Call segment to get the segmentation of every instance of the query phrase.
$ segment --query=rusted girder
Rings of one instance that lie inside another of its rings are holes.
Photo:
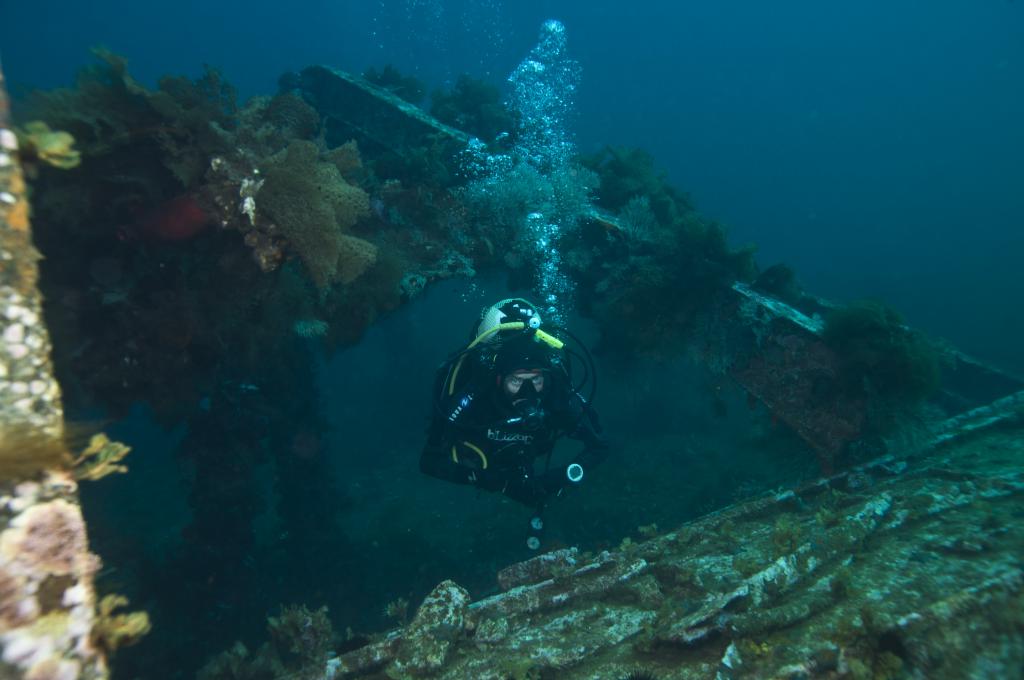
[[[824,472],[829,473],[846,448],[863,435],[869,405],[865,399],[852,396],[840,387],[840,359],[819,336],[824,325],[820,318],[812,318],[773,298],[759,293],[737,282],[729,292],[725,309],[717,315],[721,323],[738,327],[727,336],[739,339],[726,349],[728,356],[728,373],[751,395],[767,406],[773,416],[790,427],[814,448],[818,455]]]
[[[708,334],[719,341],[708,343],[712,362],[722,366],[751,395],[767,406],[773,416],[790,427],[816,450],[825,473],[830,473],[854,444],[859,448],[860,459],[884,453],[886,444],[879,437],[869,438],[865,426],[870,409],[880,407],[863,396],[856,396],[841,388],[841,359],[823,340],[824,321],[818,316],[811,317],[780,301],[736,282],[722,299]],[[938,408],[936,412],[954,416],[1006,397],[1024,388],[1021,381],[949,348],[945,358],[950,367],[945,373],[940,391],[930,399]]]
[[[312,66],[303,70],[300,75],[302,93],[324,117],[329,139],[333,137],[339,143],[354,138],[359,140],[360,148],[368,143],[400,153],[423,144],[433,136],[463,148],[471,138],[465,133],[442,123],[414,105],[358,76],[323,66]]]

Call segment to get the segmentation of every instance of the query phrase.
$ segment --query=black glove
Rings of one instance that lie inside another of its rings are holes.
[[[568,481],[565,470],[561,467],[552,469],[535,478],[535,483],[543,492],[547,496],[553,496],[558,494],[566,485]]]
[[[523,474],[508,480],[503,489],[504,494],[510,498],[533,508],[541,508],[553,497],[557,495],[565,485],[565,475],[564,470],[556,469],[537,476]]]

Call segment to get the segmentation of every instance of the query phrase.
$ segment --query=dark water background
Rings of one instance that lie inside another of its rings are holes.
[[[541,20],[558,17],[568,27],[570,52],[583,66],[576,130],[581,151],[617,143],[647,148],[704,214],[725,221],[734,243],[757,242],[762,265],[789,262],[810,291],[842,301],[878,295],[897,307],[910,322],[998,365],[1024,373],[1024,163],[1024,6],[1003,0],[955,1],[620,3],[592,1],[376,2],[59,2],[46,6],[5,0],[0,15],[0,55],[12,89],[68,85],[97,43],[129,57],[133,75],[149,85],[166,72],[199,75],[203,62],[217,66],[244,96],[273,93],[279,73],[321,62],[354,72],[390,63],[438,88],[465,72],[500,84],[534,43]],[[436,365],[463,341],[479,308],[506,292],[500,279],[446,282],[372,328],[362,343],[319,368],[339,512],[350,554],[307,591],[306,605],[329,603],[338,625],[382,627],[381,603],[399,596],[416,603],[440,579],[452,577],[479,595],[491,587],[495,568],[524,557],[526,512],[505,501],[420,477],[416,464],[429,407],[426,397]],[[760,413],[749,413],[742,395],[684,359],[666,364],[637,360],[598,363],[603,385],[596,405],[616,446],[614,458],[589,478],[586,490],[550,511],[548,544],[609,548],[643,523],[669,526],[753,489],[764,489],[817,473],[814,456]],[[173,455],[183,433],[162,432],[142,409],[109,432],[146,453],[131,460],[131,474],[82,489],[94,543],[110,570],[104,578],[128,591],[140,572],[165,569],[189,517],[188,486]],[[258,535],[262,550],[281,538],[268,465]],[[258,642],[260,617],[199,647],[206,653],[227,646],[235,636]],[[126,664],[144,677],[162,677],[143,662],[152,646]],[[160,599],[154,592],[136,592],[159,624]],[[173,597],[174,573],[146,579],[167,584],[163,596]],[[572,324],[586,339],[594,336],[584,319]]]
[[[920,0],[845,2],[683,2],[400,0],[376,2],[167,1],[132,3],[107,0],[48,3],[42,30],[38,4],[5,0],[0,29],[0,52],[10,82],[45,87],[67,84],[94,44],[102,44],[130,58],[133,74],[148,83],[167,72],[197,75],[203,62],[219,67],[244,96],[273,92],[279,73],[319,62],[354,71],[389,62],[436,88],[465,72],[500,83],[533,44],[541,21],[555,17],[567,24],[571,52],[583,65],[577,133],[583,151],[610,143],[651,149],[678,187],[691,193],[701,211],[728,224],[735,243],[757,242],[763,265],[783,260],[795,266],[808,289],[839,299],[880,296],[894,304],[909,320],[979,356],[1024,373],[1020,339],[1024,334],[1024,123],[1024,4],[1010,0]]]

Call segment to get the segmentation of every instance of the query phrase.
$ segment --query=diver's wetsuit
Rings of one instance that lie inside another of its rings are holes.
[[[502,398],[499,377],[469,356],[463,370],[469,374],[450,395],[445,387],[452,363],[441,366],[435,382],[435,407],[420,465],[423,473],[459,484],[471,484],[489,491],[499,491],[510,498],[534,508],[540,508],[568,483],[565,466],[552,466],[549,470],[534,471],[534,461],[548,458],[559,436],[565,436],[582,441],[585,447],[573,461],[587,471],[606,457],[609,449],[594,410],[569,384],[563,371],[549,371],[550,383],[540,394],[539,409],[532,419],[526,419]]]

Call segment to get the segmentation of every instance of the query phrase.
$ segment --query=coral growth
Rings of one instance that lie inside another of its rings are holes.
[[[789,266],[783,263],[779,263],[768,267],[761,271],[752,284],[754,288],[765,292],[788,304],[795,306],[800,306],[803,296],[801,288],[797,280],[795,271]]]
[[[0,537],[0,551],[6,559],[34,572],[44,572],[57,576],[76,575],[95,566],[88,559],[85,525],[78,508],[64,500],[59,499],[33,506],[16,517]]]
[[[344,232],[369,213],[368,196],[364,191],[347,183],[334,163],[320,160],[320,150],[311,142],[293,141],[286,150],[267,160],[264,171],[265,183],[258,195],[259,206],[280,228],[284,236],[303,262],[312,279],[319,288],[325,288],[338,279],[350,283],[366,270],[376,257],[374,251],[346,237]]]
[[[665,227],[672,226],[693,209],[687,197],[668,184],[666,172],[657,168],[653,156],[644,149],[609,146],[599,152],[583,158],[583,164],[597,173],[600,179],[600,187],[596,194],[597,205],[607,210],[617,212],[625,208],[630,201],[639,196],[647,197],[651,209],[659,223]]]
[[[267,627],[273,644],[288,666],[323,666],[331,649],[334,634],[325,606],[313,612],[303,605],[283,607],[280,616],[268,618]]]
[[[364,274],[376,262],[378,249],[371,243],[363,239],[345,234],[342,234],[339,239],[339,253],[337,265],[337,280],[344,284],[350,284]]]
[[[129,76],[123,59],[101,52],[99,63],[81,75],[78,88],[36,95],[31,117],[74,135],[84,166],[64,173],[43,165],[34,183],[35,241],[44,256],[41,278],[56,364],[68,410],[120,417],[139,404],[161,425],[184,432],[177,454],[186,468],[191,519],[166,559],[172,570],[117,571],[137,596],[160,603],[162,634],[118,656],[125,673],[145,676],[153,666],[188,667],[235,635],[246,635],[273,602],[316,596],[334,607],[364,596],[357,581],[340,577],[335,556],[352,552],[335,520],[342,497],[320,452],[327,424],[315,416],[318,388],[309,348],[295,330],[315,331],[325,351],[356,341],[377,316],[401,303],[399,283],[411,272],[426,281],[473,272],[471,259],[451,246],[463,223],[448,218],[455,201],[441,186],[454,176],[445,165],[453,140],[426,139],[414,149],[396,147],[386,152],[364,136],[326,141],[337,128],[325,129],[320,99],[299,88],[237,108],[230,88],[211,71],[196,81],[166,77],[157,89],[144,87]],[[8,452],[6,435],[0,462],[27,480],[37,479],[43,459],[85,479],[122,469],[124,448],[98,443],[73,473],[65,450],[46,441]],[[0,602],[15,601],[18,588],[43,595],[24,599],[39,611],[50,607],[71,574],[56,575],[45,587],[23,580],[18,561],[36,557],[22,525],[13,524],[5,529],[1,547],[14,559],[0,585]],[[273,546],[257,545],[254,525],[267,501],[256,470],[273,465],[283,539]],[[56,387],[11,374],[7,380],[34,405]],[[112,562],[121,566],[139,559],[138,551],[117,539],[104,546]],[[12,318],[4,338],[20,344],[36,340],[33,323]],[[284,585],[266,589],[267,565],[303,575]],[[185,660],[172,642],[187,634],[198,640]],[[78,570],[95,569],[95,560],[82,558]],[[370,213],[368,188],[380,204]],[[164,572],[174,573],[175,589],[168,588]],[[383,196],[388,180],[400,189]],[[67,546],[84,550],[84,539]],[[22,616],[8,607],[3,616]]]
[[[662,355],[681,354],[699,334],[703,316],[709,313],[721,292],[735,281],[749,281],[758,274],[753,248],[730,249],[723,226],[699,217],[685,196],[669,185],[664,172],[657,169],[650,154],[642,150],[610,147],[582,161],[601,179],[594,194],[599,207],[619,214],[617,220],[594,215],[588,228],[581,231],[578,238],[563,244],[571,273],[577,281],[581,305],[600,322],[605,342]]]
[[[837,352],[842,363],[843,378],[847,389],[857,393],[868,390],[885,398],[900,402],[913,403],[926,398],[937,389],[939,382],[939,355],[932,344],[921,334],[907,327],[898,313],[881,303],[866,301],[835,310],[827,316],[823,336],[827,344]]]
[[[439,120],[460,130],[470,133],[489,143],[493,142],[502,133],[513,133],[516,123],[514,116],[503,104],[500,89],[486,82],[466,75],[460,75],[451,91],[434,91],[431,96],[431,114]]]
[[[558,167],[545,174],[527,162],[520,162],[510,156],[485,156],[471,162],[473,168],[479,168],[485,172],[467,184],[460,192],[471,222],[487,225],[491,232],[513,245],[514,251],[505,251],[505,264],[513,268],[536,261],[537,235],[529,226],[531,216],[539,216],[542,222],[562,225],[568,234],[590,211],[589,197],[597,181],[594,173],[573,164]]]
[[[334,632],[329,621],[325,607],[312,612],[304,606],[283,607],[280,616],[267,618],[267,630],[271,639],[252,654],[243,643],[237,642],[229,649],[213,657],[199,672],[197,677],[201,680],[245,680],[261,678],[292,678],[298,680],[315,680],[326,677],[325,670],[334,637]]]
[[[363,77],[369,82],[392,93],[402,99],[412,104],[418,104],[423,98],[426,91],[423,83],[414,77],[404,75],[391,64],[387,64],[379,72],[375,67],[371,67],[363,73]]]
[[[33,665],[24,676],[26,680],[76,680],[81,677],[81,668],[79,663],[72,660],[49,657]]]
[[[109,153],[142,141],[154,144],[162,151],[161,161],[183,187],[189,187],[201,177],[212,150],[227,150],[227,144],[222,132],[232,128],[236,108],[234,91],[216,71],[208,68],[203,77],[195,81],[180,77],[163,77],[156,91],[149,91],[130,76],[127,69],[127,59],[98,48],[94,53],[102,63],[84,70],[79,76],[76,90],[61,89],[35,94],[29,104],[30,114],[57,129],[68,131],[78,143],[84,157]]]
[[[104,597],[99,604],[97,618],[91,634],[93,642],[99,648],[110,654],[121,648],[135,644],[150,631],[151,626],[148,614],[143,611],[127,613],[114,613],[119,609],[127,606],[129,602],[127,598],[121,595],[112,594]]]
[[[23,162],[34,159],[60,169],[70,169],[78,166],[81,161],[80,153],[74,148],[75,138],[69,133],[62,131],[54,131],[43,121],[32,121],[16,130]]]
[[[353,183],[358,179],[363,167],[362,159],[359,151],[358,146],[354,140],[349,141],[333,149],[328,150],[324,155],[327,160],[334,164],[346,181]]]
[[[656,217],[650,207],[649,197],[645,195],[638,195],[629,200],[619,213],[619,222],[622,232],[629,238],[639,241],[651,241],[657,239],[659,227]]]
[[[260,158],[272,155],[286,147],[293,140],[314,140],[321,131],[321,119],[316,110],[294,92],[286,92],[270,97],[254,97],[237,113],[237,122],[231,132],[235,148],[251,163]]]
[[[296,139],[309,139],[314,137],[320,127],[320,117],[316,110],[303,100],[298,94],[288,92],[280,94],[272,98],[267,102],[264,116],[267,122],[281,137]]]
[[[467,619],[467,610],[470,600],[468,592],[453,581],[444,581],[434,588],[421,605],[406,629],[404,639],[398,650],[395,660],[392,677],[421,676],[435,673],[443,667],[452,648],[460,638]]]
[[[38,604],[34,598],[24,598],[27,584],[23,576],[11,573],[0,566],[0,626],[7,628],[15,627],[32,620],[39,614]]]
[[[63,441],[34,427],[28,426],[13,426],[0,423],[0,478],[16,481],[32,478],[44,470],[61,469],[69,465],[71,458]]]
[[[94,481],[115,473],[126,473],[129,468],[119,463],[130,453],[131,448],[119,442],[113,442],[104,434],[100,433],[92,437],[88,446],[73,462],[74,469],[73,473],[76,479]]]

